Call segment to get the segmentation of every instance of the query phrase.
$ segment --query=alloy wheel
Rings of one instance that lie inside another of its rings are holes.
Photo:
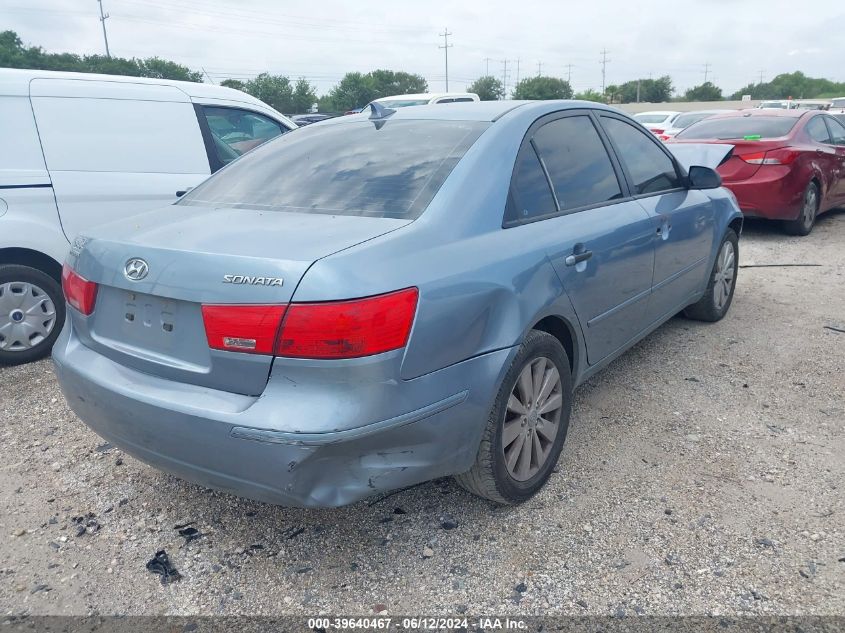
[[[736,261],[734,245],[731,242],[726,240],[723,244],[716,261],[716,268],[714,272],[713,298],[716,309],[722,311],[730,298],[734,278],[736,270]]]
[[[501,446],[509,476],[518,481],[527,481],[537,474],[546,462],[559,429],[563,404],[562,382],[556,365],[547,357],[539,357],[526,364],[520,373],[509,397],[503,423],[502,440]]]
[[[809,228],[813,223],[817,212],[818,198],[817,190],[814,186],[810,186],[805,193],[804,204],[802,210],[802,218],[805,227]]]
[[[49,296],[43,289],[33,283],[12,281],[0,285],[0,351],[17,352],[29,350],[41,343],[48,338],[56,324],[56,308]]]

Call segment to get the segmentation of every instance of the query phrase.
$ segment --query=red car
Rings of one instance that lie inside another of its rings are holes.
[[[782,221],[787,233],[806,236],[811,231],[817,215],[835,207],[845,206],[845,124],[822,111],[789,110],[747,110],[717,115],[694,124],[679,133],[671,142],[728,143],[734,146],[731,157],[718,168],[724,185],[734,193],[745,216]]]

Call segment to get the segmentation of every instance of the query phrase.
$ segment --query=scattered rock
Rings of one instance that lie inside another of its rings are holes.
[[[423,549],[422,554],[422,556],[425,560],[434,556],[434,550],[427,546]]]

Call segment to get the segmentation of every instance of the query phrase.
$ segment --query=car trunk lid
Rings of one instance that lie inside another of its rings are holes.
[[[74,327],[85,344],[117,362],[156,376],[254,396],[263,392],[272,363],[272,354],[211,349],[203,318],[202,305],[250,305],[287,306],[303,274],[316,260],[403,226],[409,222],[395,219],[173,206],[98,229],[94,237],[74,245],[79,255],[71,254],[71,264],[82,277],[98,284],[94,313],[87,317],[74,312]]]

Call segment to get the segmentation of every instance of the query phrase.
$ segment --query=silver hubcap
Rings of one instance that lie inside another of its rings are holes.
[[[817,194],[815,188],[811,187],[806,191],[805,200],[803,211],[803,218],[805,226],[809,226],[813,223],[816,212],[817,204]]]
[[[732,242],[726,241],[721,248],[716,264],[716,268],[714,276],[713,296],[715,306],[718,310],[722,310],[730,298],[735,272],[736,265],[735,250]]]
[[[563,405],[562,385],[559,373],[553,362],[545,357],[540,357],[525,366],[520,374],[508,400],[502,436],[502,448],[508,473],[516,480],[525,481],[534,476],[546,462],[559,429],[559,423]]]
[[[24,282],[8,282],[0,285],[0,351],[15,352],[28,350],[44,341],[54,329],[56,321],[56,312],[54,304],[45,291],[36,285]]]

